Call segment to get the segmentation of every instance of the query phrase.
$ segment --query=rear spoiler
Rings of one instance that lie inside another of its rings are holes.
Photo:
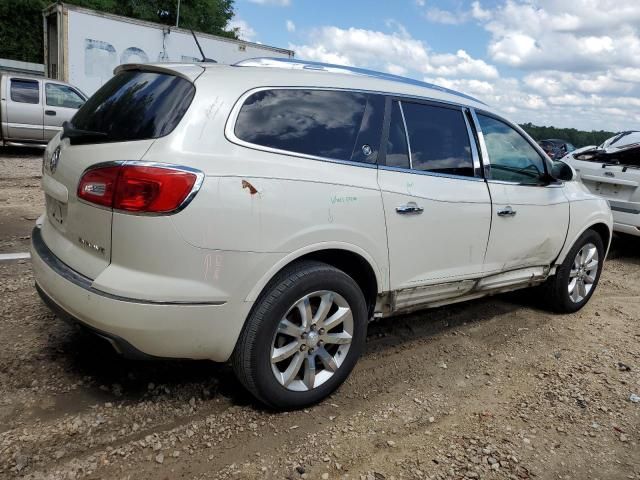
[[[205,71],[204,67],[193,63],[174,63],[152,64],[133,63],[129,64],[124,64],[120,65],[114,69],[114,75],[124,71],[141,71],[162,73],[181,77],[192,83]]]

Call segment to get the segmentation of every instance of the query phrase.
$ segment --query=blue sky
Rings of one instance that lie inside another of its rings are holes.
[[[290,43],[304,43],[306,32],[321,25],[333,25],[343,28],[356,27],[365,29],[392,32],[389,23],[395,21],[400,22],[415,36],[425,41],[435,50],[447,50],[463,48],[473,55],[479,56],[483,55],[489,36],[482,28],[476,25],[466,25],[462,28],[453,28],[449,25],[427,22],[423,15],[424,9],[413,1],[391,1],[381,2],[357,0],[351,1],[323,0],[325,1],[293,0],[288,6],[278,7],[273,4],[260,5],[248,0],[238,0],[236,4],[237,14],[248,22],[258,33],[261,42],[284,47]],[[296,32],[287,32],[286,19],[293,21],[296,26]],[[432,2],[442,8],[451,8],[451,2]]]
[[[240,28],[241,38],[295,50],[296,57],[377,69],[437,83],[478,97],[500,109],[516,121],[588,129],[622,130],[640,127],[640,0],[498,0],[490,1],[402,0],[388,1],[236,0],[233,25]]]

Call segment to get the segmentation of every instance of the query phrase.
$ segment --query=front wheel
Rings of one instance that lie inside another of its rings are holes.
[[[601,237],[594,230],[587,230],[576,242],[567,255],[564,261],[558,268],[556,274],[547,281],[547,289],[549,294],[550,306],[553,310],[563,313],[570,313],[581,309],[588,301],[593,294],[598,283],[604,260],[604,247]]]
[[[362,292],[354,280],[343,272],[329,265],[313,261],[304,261],[281,273],[267,288],[255,305],[242,332],[232,358],[232,363],[237,376],[247,389],[265,404],[275,408],[288,409],[299,408],[320,401],[336,389],[348,377],[364,347],[367,324],[367,308]]]

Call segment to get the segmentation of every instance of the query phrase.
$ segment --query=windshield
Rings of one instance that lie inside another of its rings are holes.
[[[98,143],[153,139],[169,134],[176,126],[185,114],[195,94],[195,88],[192,83],[180,77],[164,73],[137,71],[124,71],[116,75],[98,90],[78,111],[65,129],[65,136],[69,136],[71,143]]]

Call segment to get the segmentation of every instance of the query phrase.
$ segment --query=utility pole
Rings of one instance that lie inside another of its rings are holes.
[[[180,8],[180,6],[181,0],[178,0],[177,5],[177,12],[176,23],[176,27],[179,27]]]

